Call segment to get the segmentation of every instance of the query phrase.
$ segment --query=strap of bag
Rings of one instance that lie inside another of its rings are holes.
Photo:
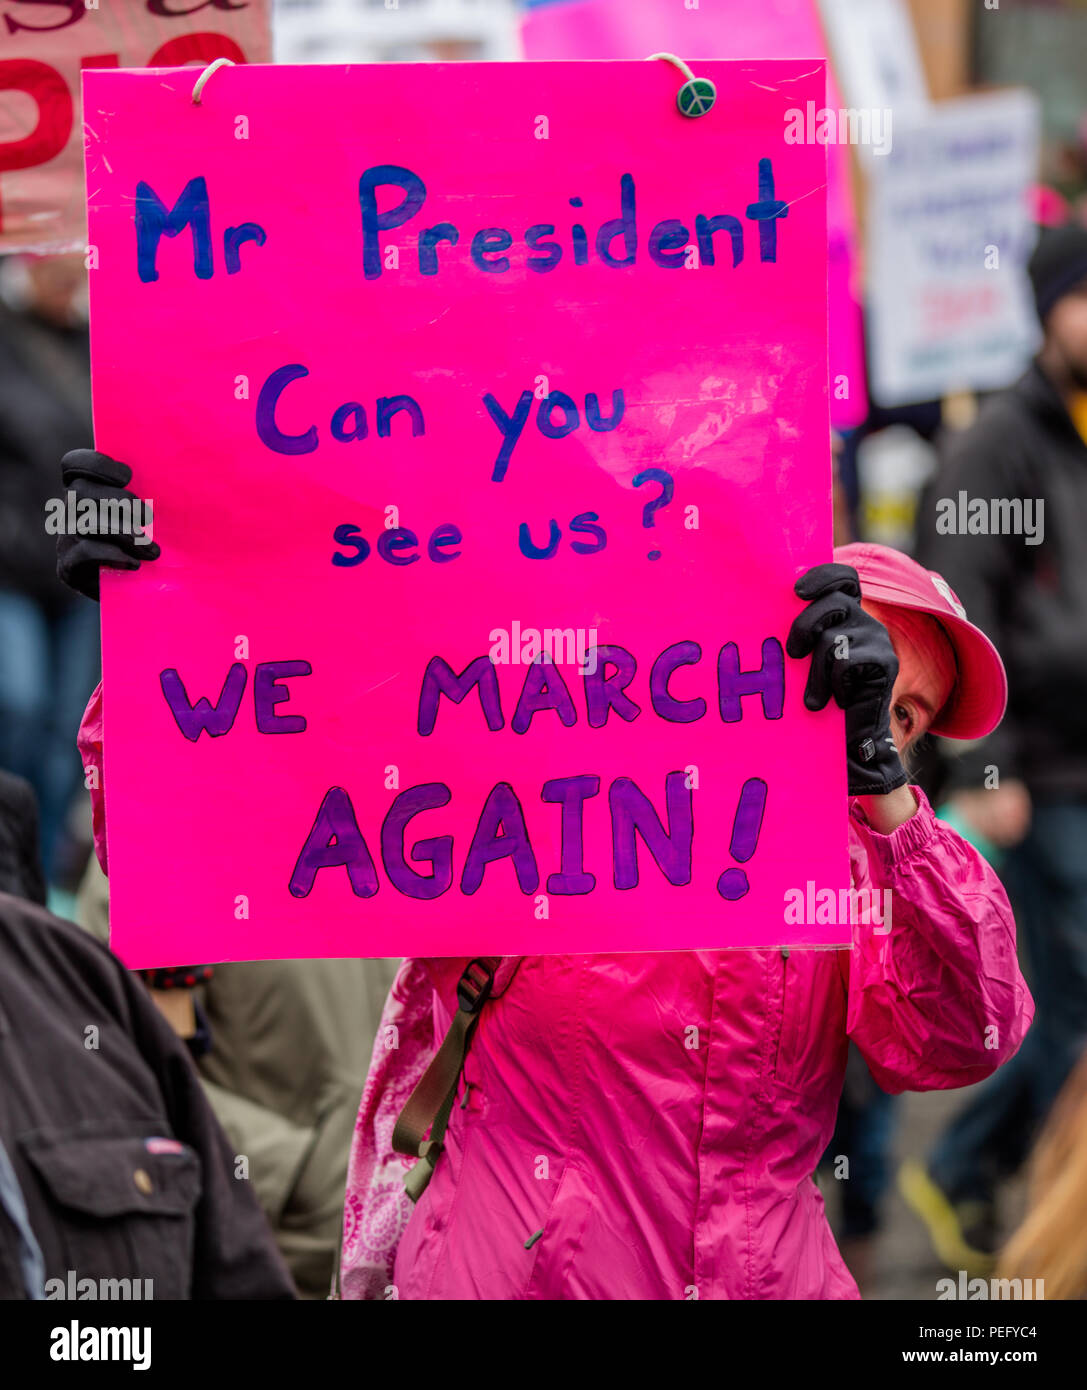
[[[491,996],[497,971],[504,957],[482,957],[469,962],[457,984],[458,1009],[438,1051],[406,1103],[394,1127],[391,1146],[397,1152],[420,1159],[405,1176],[405,1189],[414,1203],[427,1187],[441,1152],[464,1061],[482,1006]]]

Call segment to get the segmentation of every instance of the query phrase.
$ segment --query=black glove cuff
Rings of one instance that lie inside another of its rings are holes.
[[[887,733],[875,737],[867,736],[856,742],[847,745],[848,793],[853,796],[886,794],[906,784],[909,780],[896,750]]]
[[[909,780],[908,774],[903,770],[899,775],[883,782],[866,785],[854,785],[852,777],[849,782],[848,792],[849,796],[883,795],[888,793],[908,784]]]

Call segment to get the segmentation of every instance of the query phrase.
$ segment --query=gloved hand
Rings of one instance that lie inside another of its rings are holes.
[[[885,794],[908,782],[889,728],[891,697],[899,666],[887,629],[860,607],[860,583],[855,569],[842,563],[814,566],[794,584],[796,594],[808,604],[794,620],[785,646],[789,657],[812,656],[804,700],[808,710],[823,709],[832,695],[846,714],[846,746],[849,795]]]
[[[139,534],[99,534],[85,535],[60,535],[57,541],[57,573],[62,582],[95,601],[99,601],[99,570],[101,566],[130,570],[138,569],[141,560],[155,560],[160,554],[160,548],[154,541],[138,543]],[[131,468],[106,455],[89,449],[80,449],[67,453],[62,460],[62,477],[65,488],[75,493],[77,506],[85,498],[97,503],[107,499],[138,501],[137,495],[126,488],[132,477]]]

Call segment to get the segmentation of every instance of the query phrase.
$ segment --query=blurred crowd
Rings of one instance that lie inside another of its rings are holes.
[[[901,1195],[924,1225],[937,1255],[949,1268],[991,1273],[1008,1231],[999,1206],[1002,1186],[1021,1172],[1064,1086],[1069,1094],[1044,1153],[1068,1153],[1087,1145],[1087,1109],[1072,1102],[1084,1083],[1070,1080],[1087,1042],[1087,880],[1082,869],[1087,841],[1087,726],[1081,714],[1087,680],[1087,556],[1081,543],[1087,503],[1087,230],[1060,208],[1060,225],[1041,226],[1029,270],[1043,344],[1024,377],[1005,388],[972,401],[933,402],[869,419],[856,435],[907,426],[931,446],[931,461],[925,475],[910,467],[913,553],[951,586],[969,616],[997,645],[1008,673],[1009,705],[999,729],[973,745],[930,739],[912,770],[938,811],[999,870],[1015,909],[1020,950],[1037,1008],[1034,1024],[1017,1056],[973,1092],[927,1153],[907,1160],[896,1176]],[[840,1234],[856,1275],[871,1287],[873,1248],[890,1175],[890,1136],[897,1104],[874,1084],[859,1058],[852,1055],[835,1137],[826,1155],[853,1154],[853,1180],[842,1188]],[[1036,1183],[1031,1215],[1008,1249],[1017,1268],[1053,1262],[1049,1296],[1081,1296],[1087,1289],[1087,1243],[1070,1207],[1060,1205],[1067,1185],[1052,1182]],[[1022,530],[980,521],[971,529],[940,525],[941,501],[960,498],[1043,503],[1044,530],[1030,542]],[[864,530],[864,497],[842,486],[837,501],[839,535]]]

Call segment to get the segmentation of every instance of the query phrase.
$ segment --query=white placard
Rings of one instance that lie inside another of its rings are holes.
[[[896,117],[928,105],[928,91],[918,46],[906,0],[818,0],[837,79],[848,104],[859,109],[892,109]]]
[[[892,153],[869,164],[868,274],[871,393],[884,407],[935,399],[951,391],[997,389],[1010,383],[1023,370],[1037,345],[1039,333],[1025,268],[1035,237],[1028,192],[1037,177],[1040,114],[1036,98],[1028,92],[1011,91],[957,99],[896,121]]]

